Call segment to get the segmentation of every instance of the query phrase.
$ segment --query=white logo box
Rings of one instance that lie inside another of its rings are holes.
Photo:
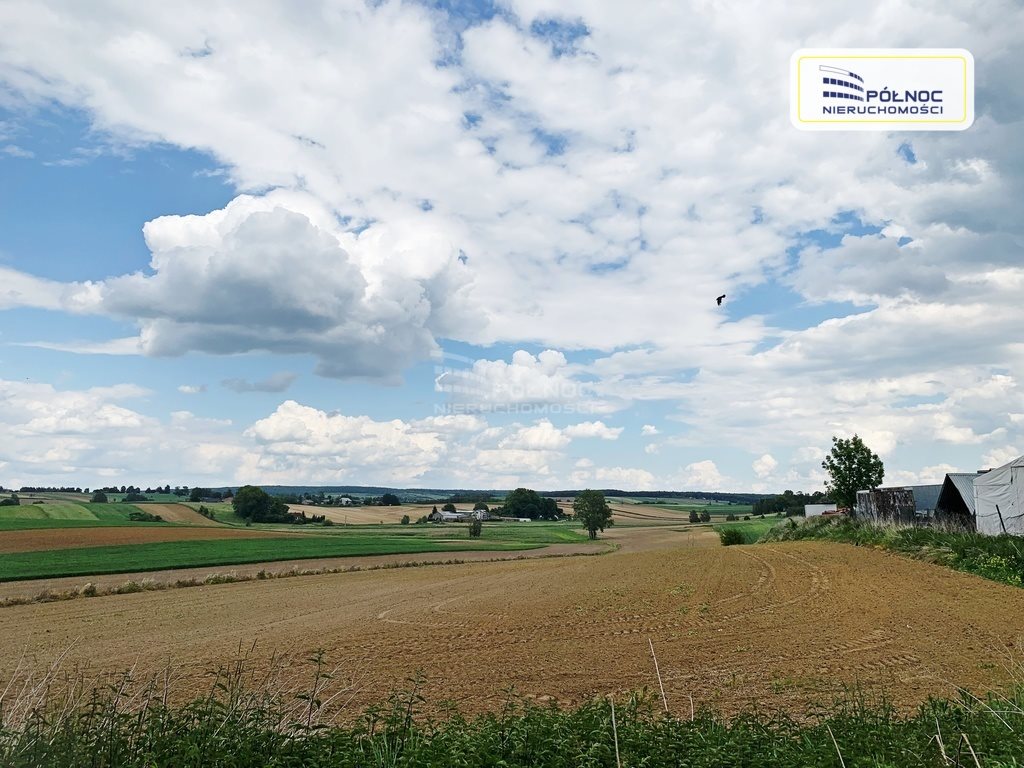
[[[795,127],[804,130],[943,131],[967,129],[974,121],[974,58],[966,49],[803,49],[794,53],[790,61],[791,121]]]

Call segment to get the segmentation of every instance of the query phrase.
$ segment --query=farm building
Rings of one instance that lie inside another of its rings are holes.
[[[459,522],[468,519],[467,513],[453,512],[441,510],[431,512],[427,519],[432,522]]]
[[[858,518],[870,520],[877,522],[896,522],[913,523],[916,518],[916,509],[912,490],[904,488],[880,488],[871,490],[857,491],[855,513]]]
[[[919,485],[913,486],[890,487],[857,492],[856,516],[884,521],[916,522],[933,519],[942,485]]]
[[[804,506],[805,517],[809,518],[828,513],[834,513],[838,510],[835,504],[809,504]]]
[[[973,483],[976,530],[980,533],[995,535],[1003,533],[1018,535],[1024,534],[1024,455],[1000,467],[975,476]]]
[[[977,473],[948,473],[945,478],[936,505],[935,520],[940,523],[959,526],[971,530],[975,529],[975,506],[974,483]]]

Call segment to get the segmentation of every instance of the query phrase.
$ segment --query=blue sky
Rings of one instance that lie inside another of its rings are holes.
[[[935,10],[926,23],[937,44],[971,47],[978,63],[979,93],[1003,93],[998,104],[979,99],[977,125],[965,134],[798,134],[774,101],[790,51],[849,23],[838,10],[821,14],[815,30],[794,10],[729,22],[714,10],[623,13],[611,4],[334,3],[316,21],[280,11],[229,25],[186,2],[179,15],[100,5],[94,15],[100,39],[88,40],[73,8],[13,11],[0,65],[0,428],[11,433],[0,453],[0,484],[32,484],[298,482],[480,487],[599,487],[769,491],[821,488],[820,459],[832,436],[860,433],[885,459],[891,481],[914,482],[1009,460],[1024,446],[1017,325],[1020,221],[1010,204],[1020,183],[1020,84],[999,81],[1013,41],[984,22],[993,11]],[[743,35],[766,28],[779,29],[778,41],[750,53]],[[453,381],[472,390],[453,396],[442,390]]]

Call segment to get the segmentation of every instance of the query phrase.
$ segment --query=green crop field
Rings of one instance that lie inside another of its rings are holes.
[[[23,530],[37,528],[70,528],[145,524],[129,520],[129,515],[133,512],[139,512],[141,508],[132,504],[116,503],[96,504],[85,502],[55,501],[44,501],[40,503],[23,503],[18,506],[0,507],[0,530]]]
[[[532,549],[554,542],[583,541],[584,537],[564,527],[560,530],[553,526],[537,526],[537,530],[530,530],[530,524],[522,524],[523,531],[496,532],[478,539],[470,539],[464,526],[434,527],[448,536],[422,535],[415,531],[389,534],[383,532],[351,531],[344,535],[306,535],[251,539],[224,539],[62,549],[0,555],[0,581],[162,570],[177,568],[236,565],[245,563],[346,556],[423,553],[447,551],[493,550],[500,551]]]

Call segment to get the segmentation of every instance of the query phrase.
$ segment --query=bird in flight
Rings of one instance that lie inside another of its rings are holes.
[[[718,306],[722,306],[721,305],[723,301],[725,297],[726,299],[726,294],[722,294],[716,298],[716,302]]]

